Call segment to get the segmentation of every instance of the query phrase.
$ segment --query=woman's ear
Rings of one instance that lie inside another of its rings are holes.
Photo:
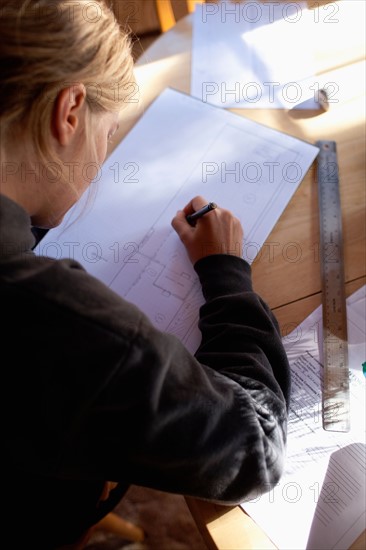
[[[76,83],[69,87],[62,89],[57,96],[54,107],[52,119],[52,133],[61,146],[66,146],[72,141],[76,134],[80,121],[85,115],[85,107],[86,89],[83,83]]]

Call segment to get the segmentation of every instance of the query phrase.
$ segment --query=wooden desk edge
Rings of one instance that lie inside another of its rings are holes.
[[[209,550],[273,550],[277,548],[252,519],[245,512],[240,506],[224,506],[196,499],[189,497],[185,498],[188,507],[193,517],[196,518],[199,530]],[[366,529],[353,543],[348,550],[365,550],[366,546]]]
[[[274,550],[277,548],[254,521],[240,506],[224,506],[188,497],[186,497],[186,502],[192,515],[196,520],[200,532],[209,550],[252,550],[256,549],[265,550]]]

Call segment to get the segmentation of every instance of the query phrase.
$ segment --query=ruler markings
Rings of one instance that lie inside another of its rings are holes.
[[[320,229],[320,246],[322,289],[323,333],[323,361],[324,365],[323,384],[323,429],[342,432],[350,431],[350,413],[348,351],[347,324],[345,289],[341,209],[339,186],[339,174],[336,145],[334,141],[321,140],[315,143],[320,149],[317,161],[317,170],[319,205]]]

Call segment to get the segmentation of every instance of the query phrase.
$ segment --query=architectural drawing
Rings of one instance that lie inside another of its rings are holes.
[[[97,195],[93,205],[80,214],[72,224],[69,218],[57,229],[50,232],[39,245],[37,252],[54,257],[71,257],[79,261],[89,272],[103,281],[117,293],[143,310],[158,329],[177,335],[190,351],[195,351],[201,339],[197,326],[199,307],[203,301],[200,285],[183,246],[170,223],[175,214],[196,195],[201,195],[234,212],[244,227],[245,243],[260,248],[302,179],[318,150],[313,146],[171,90],[166,90],[151,107],[104,165],[99,179]],[[133,160],[138,168],[137,179],[134,184],[116,177],[116,165]],[[77,209],[71,215],[71,220],[79,213]],[[172,110],[176,115],[172,126]],[[246,258],[246,245],[242,254]]]

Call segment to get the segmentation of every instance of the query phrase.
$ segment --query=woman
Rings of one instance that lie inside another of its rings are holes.
[[[3,445],[5,465],[2,493],[6,509],[4,524],[15,529],[17,548],[34,541],[38,549],[55,548],[81,540],[88,529],[113,508],[131,483],[230,504],[237,503],[267,491],[278,481],[283,468],[289,388],[289,369],[276,321],[265,303],[253,292],[249,265],[240,256],[243,236],[240,224],[231,213],[219,207],[190,226],[185,217],[205,204],[205,198],[195,197],[171,222],[183,243],[200,279],[206,303],[200,310],[201,344],[194,358],[175,337],[157,331],[142,313],[85,272],[75,261],[35,257],[32,227],[54,228],[89,185],[82,166],[103,163],[108,141],[123,120],[124,92],[133,78],[130,42],[103,1],[32,0],[1,1],[0,65],[2,69],[0,112],[1,124],[0,281],[3,327],[2,336],[3,368]],[[16,518],[25,503],[20,530]],[[106,494],[106,481],[118,486]]]

